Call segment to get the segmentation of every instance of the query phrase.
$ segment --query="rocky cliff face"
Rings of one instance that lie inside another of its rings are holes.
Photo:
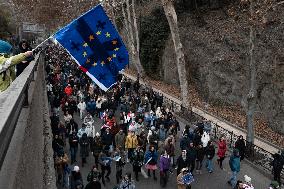
[[[189,78],[198,90],[204,101],[216,103],[222,103],[236,105],[241,105],[245,110],[246,104],[246,98],[249,88],[249,28],[250,24],[249,19],[248,10],[236,6],[232,6],[224,10],[205,10],[198,14],[194,13],[184,13],[179,16],[179,24],[182,41],[186,58]],[[270,127],[279,132],[284,133],[284,56],[283,52],[284,48],[284,5],[278,5],[273,8],[267,8],[267,11],[254,27],[256,33],[255,42],[254,59],[257,65],[257,112],[262,114],[269,123]],[[172,43],[170,38],[166,46],[162,60],[163,65],[164,81],[178,84],[177,70],[173,63],[176,62]]]

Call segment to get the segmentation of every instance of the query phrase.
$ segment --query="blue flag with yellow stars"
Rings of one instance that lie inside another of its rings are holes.
[[[73,21],[68,25],[56,32],[53,38],[65,48],[80,67],[80,69],[84,72],[102,89],[106,91],[114,85],[117,81],[118,72],[124,69],[129,62],[129,57],[128,52],[119,34],[106,14],[102,6],[99,5],[94,8]]]

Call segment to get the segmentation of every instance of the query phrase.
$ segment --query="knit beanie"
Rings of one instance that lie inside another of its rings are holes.
[[[0,41],[0,53],[5,54],[9,54],[10,53],[12,49],[12,45],[5,41],[1,40]]]

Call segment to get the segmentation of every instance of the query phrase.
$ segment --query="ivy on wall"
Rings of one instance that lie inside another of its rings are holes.
[[[162,66],[161,61],[167,38],[168,39],[170,33],[170,29],[164,12],[162,8],[156,8],[150,15],[146,17],[141,17],[140,34],[140,57],[143,68],[144,67],[146,74],[153,78],[158,79],[160,78],[159,72],[160,72]]]

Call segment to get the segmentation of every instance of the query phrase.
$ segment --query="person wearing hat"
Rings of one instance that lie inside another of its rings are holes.
[[[32,51],[28,51],[24,53],[19,54],[14,56],[9,57],[10,54],[12,50],[12,46],[7,42],[2,40],[0,40],[0,93],[6,90],[10,85],[15,78],[15,71],[14,66],[29,58],[33,56],[33,52]]]
[[[73,171],[71,173],[69,181],[70,181],[70,189],[83,189],[83,181],[79,166],[74,166]]]
[[[234,188],[235,188],[237,181],[237,174],[239,173],[240,169],[240,159],[239,150],[234,148],[233,153],[230,158],[229,163],[232,173],[232,175],[229,181],[228,180],[228,184],[229,184]]]
[[[32,49],[28,42],[26,40],[22,40],[19,44],[19,46],[15,53],[16,54],[24,53],[28,51],[31,51]],[[16,65],[16,76],[19,76],[24,70],[28,65],[28,63],[32,61],[34,58],[32,57],[27,58],[25,61],[24,61]]]
[[[254,189],[253,185],[251,183],[251,178],[247,175],[244,176],[245,183],[243,184],[243,188],[246,189]]]

